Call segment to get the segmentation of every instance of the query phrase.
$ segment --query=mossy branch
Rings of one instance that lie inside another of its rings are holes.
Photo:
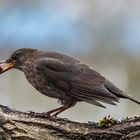
[[[104,122],[109,122],[105,119],[109,119],[111,118],[105,118],[99,123],[83,123],[70,121],[66,119],[61,119],[51,120],[47,118],[40,117],[36,117],[32,114],[24,112],[22,112],[10,109],[7,107],[0,105],[0,139],[5,140],[56,140],[60,140],[58,139],[65,140],[103,140],[115,140],[124,139],[128,140],[129,139],[133,140],[140,139],[140,117],[136,117],[128,119],[121,121],[114,121],[113,119],[111,126],[109,125],[108,127],[102,126],[102,122],[104,125]]]

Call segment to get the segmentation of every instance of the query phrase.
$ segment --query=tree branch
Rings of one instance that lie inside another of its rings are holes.
[[[0,105],[0,139],[5,140],[57,140],[91,140],[106,140],[110,139],[114,140],[125,139],[129,139],[133,140],[140,139],[140,117],[137,117],[129,119],[124,120],[120,122],[118,121],[111,126],[112,127],[105,128],[99,127],[97,123],[82,123],[70,121],[66,119],[61,119],[51,120],[47,118],[39,117],[35,117],[33,114],[29,113],[12,110],[7,107]]]

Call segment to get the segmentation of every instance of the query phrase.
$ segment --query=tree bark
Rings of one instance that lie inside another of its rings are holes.
[[[128,118],[124,120],[120,121],[115,122],[111,127],[101,127],[96,123],[90,123],[92,122],[86,123],[75,122],[65,119],[58,119],[54,120],[43,117],[38,117],[31,113],[22,112],[10,109],[7,107],[0,105],[0,140],[61,140],[113,140],[120,140],[124,139],[129,140],[129,139],[134,140],[140,140],[140,117]]]

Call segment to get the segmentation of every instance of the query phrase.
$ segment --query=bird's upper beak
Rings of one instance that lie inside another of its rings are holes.
[[[14,62],[6,61],[2,61],[4,62],[0,62],[0,74],[5,72],[11,69],[11,67],[12,69],[15,63]]]

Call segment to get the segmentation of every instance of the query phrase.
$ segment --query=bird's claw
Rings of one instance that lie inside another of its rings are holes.
[[[29,111],[29,115],[36,117],[47,118],[51,120],[54,120],[58,117],[54,114],[55,115],[52,115],[49,113],[48,112],[38,113],[31,111]]]

